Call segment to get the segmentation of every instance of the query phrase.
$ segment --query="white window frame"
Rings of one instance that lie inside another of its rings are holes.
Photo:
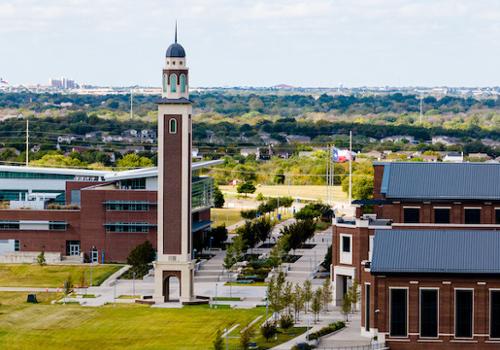
[[[418,223],[422,222],[421,221],[422,216],[421,215],[422,211],[422,207],[420,206],[403,206],[402,219],[403,222],[406,223],[404,219],[405,219],[404,210],[407,209],[419,209],[419,218]],[[407,223],[410,224],[416,224],[414,223]]]
[[[453,324],[453,337],[454,339],[463,340],[469,340],[474,338],[474,330],[475,326],[474,322],[475,314],[475,289],[473,288],[454,288],[453,299],[454,297],[453,304],[454,313]],[[470,337],[457,337],[456,334],[456,320],[457,322],[456,315],[456,291],[459,290],[465,290],[472,291],[472,333],[471,331],[472,336]]]
[[[352,234],[347,234],[341,233],[339,237],[340,237],[339,252],[339,261],[341,264],[345,264],[352,265],[352,263],[353,239]],[[344,237],[345,237],[349,238],[350,248],[349,246],[350,250],[349,252],[344,252],[343,249],[343,241]]]
[[[364,331],[370,331],[371,328],[369,323],[367,319],[367,313],[370,314],[370,305],[368,305],[367,301],[368,295],[367,290],[367,286],[369,286],[370,292],[371,293],[371,288],[372,290],[371,283],[367,282],[365,282],[364,295],[365,293],[364,301],[365,307],[363,311],[365,315],[365,324],[363,328]],[[371,294],[370,296],[370,302],[371,300]],[[370,318],[371,320],[371,316],[369,316]]]
[[[419,308],[418,306],[419,314],[419,338],[424,339],[439,339],[440,329],[440,288],[438,287],[420,287],[419,290]],[[432,337],[422,336],[421,333],[421,313],[422,315],[421,309],[422,305],[421,298],[421,291],[423,291],[424,290],[436,290],[437,292],[437,335],[436,337]]]
[[[176,119],[174,118],[170,118],[168,122],[168,128],[169,134],[177,134],[178,128],[178,124]],[[175,132],[172,132],[172,121],[175,125]]]
[[[495,338],[491,337],[491,312],[492,302],[491,304],[492,297],[492,293],[493,291],[498,292],[500,292],[500,288],[489,288],[488,293],[489,302],[488,313],[488,337],[490,340],[494,340],[496,341],[500,340],[500,337]]]
[[[389,322],[389,334],[388,334],[391,339],[408,339],[410,331],[409,328],[409,287],[389,287],[389,316],[388,314]],[[406,296],[407,320],[406,324],[407,330],[406,328],[407,332],[406,336],[392,336],[391,333],[391,328],[392,300],[392,291],[393,289],[402,290],[402,289],[406,290]]]

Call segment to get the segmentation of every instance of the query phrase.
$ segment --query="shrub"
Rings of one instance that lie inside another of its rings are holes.
[[[42,252],[37,256],[37,263],[41,266],[42,266],[46,265],[46,261],[44,251],[40,251]]]
[[[281,328],[286,331],[287,330],[294,326],[294,320],[292,316],[288,314],[286,314],[282,316],[279,321],[280,325]]]
[[[341,329],[345,327],[345,323],[342,321],[337,321],[337,322],[329,324],[328,326],[322,328],[316,332],[311,333],[307,336],[307,340],[315,340],[321,337],[334,332]]]
[[[295,345],[290,349],[293,350],[312,350],[313,348],[312,346],[307,343],[300,343]]]
[[[257,210],[253,209],[248,209],[250,210],[242,210],[240,216],[245,219],[251,220],[256,218],[258,213]]]
[[[277,328],[275,323],[273,322],[268,321],[262,325],[261,329],[261,333],[262,335],[266,340],[267,341],[274,336],[277,332]]]
[[[248,182],[250,181],[239,184],[237,187],[237,191],[238,193],[249,194],[254,193],[256,189],[255,185],[251,182]]]

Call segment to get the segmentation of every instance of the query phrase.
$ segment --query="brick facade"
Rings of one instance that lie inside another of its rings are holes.
[[[97,249],[100,263],[103,259],[104,254],[104,262],[124,262],[132,249],[148,239],[156,248],[157,242],[157,230],[155,226],[149,228],[148,232],[106,232],[105,223],[128,222],[142,222],[157,225],[157,192],[144,190],[121,190],[116,188],[94,187],[103,183],[75,182],[67,182],[66,189],[67,202],[70,203],[71,189],[80,189],[80,210],[0,210],[0,220],[57,221],[67,222],[67,230],[0,230],[0,239],[12,239],[19,240],[21,251],[36,251],[59,252],[63,255],[67,255],[67,241],[80,241],[80,251],[89,255],[92,249]],[[106,210],[105,201],[141,201],[150,203],[148,211],[112,211]],[[193,214],[195,222],[206,220],[210,220],[210,209],[204,209]],[[197,241],[203,241],[202,237]]]

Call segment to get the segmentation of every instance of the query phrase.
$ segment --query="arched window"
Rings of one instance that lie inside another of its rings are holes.
[[[170,77],[170,92],[174,93],[176,92],[177,82],[177,75],[175,74],[171,74]]]
[[[168,80],[167,75],[164,75],[163,78],[163,92],[167,92],[168,90]]]
[[[169,133],[172,134],[176,134],[177,132],[177,123],[176,119],[172,118],[169,121]]]
[[[186,78],[185,74],[181,74],[179,80],[180,78],[180,91],[181,93],[185,93],[186,91]]]

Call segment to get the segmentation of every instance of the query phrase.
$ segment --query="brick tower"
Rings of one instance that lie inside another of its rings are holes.
[[[156,302],[172,301],[169,291],[171,277],[178,278],[180,303],[188,303],[194,300],[193,291],[193,271],[191,232],[192,221],[191,210],[191,149],[192,145],[191,124],[192,105],[189,99],[188,84],[188,69],[186,65],[186,57],[184,48],[177,41],[177,27],[175,33],[175,42],[169,46],[166,52],[166,59],[162,79],[162,97],[158,103],[158,247],[157,260],[155,264],[155,289],[154,298]]]

